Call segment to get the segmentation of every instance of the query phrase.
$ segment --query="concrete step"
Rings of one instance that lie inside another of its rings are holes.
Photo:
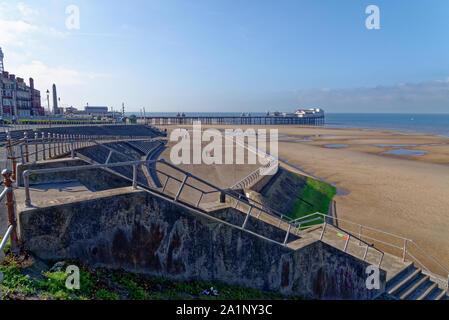
[[[427,294],[432,290],[435,283],[430,280],[430,276],[429,278],[425,277],[428,278],[418,286],[410,295],[405,298],[408,300],[422,300],[422,298],[421,297]]]
[[[394,288],[399,284],[408,276],[414,271],[417,270],[417,269],[412,262],[411,264],[407,265],[394,275],[391,279],[387,281],[386,288],[386,292],[388,292]]]
[[[394,293],[399,299],[404,300],[405,300],[407,296],[413,292],[421,283],[420,282],[426,277],[422,272],[420,269],[419,272],[402,286]]]
[[[438,300],[444,295],[445,291],[444,291],[440,288],[437,286],[435,286],[433,290],[423,299],[426,300]]]
[[[400,295],[400,299],[402,300],[409,299],[411,295],[415,293],[424,283],[429,282],[430,277],[428,276],[422,275],[421,279],[415,282],[415,283],[408,287],[402,295]]]
[[[437,288],[437,284],[432,282],[432,284],[421,294],[417,300],[425,300],[428,295],[435,289],[436,286]]]
[[[399,297],[401,293],[405,290],[410,286],[416,282],[414,281],[419,281],[420,277],[422,274],[421,270],[417,269],[416,269],[409,273],[405,274],[401,281],[388,291],[389,294],[394,295]]]
[[[434,300],[448,300],[448,291],[446,290],[442,290],[442,293]]]

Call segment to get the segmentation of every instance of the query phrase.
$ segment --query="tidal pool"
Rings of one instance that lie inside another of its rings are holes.
[[[428,151],[416,150],[405,149],[399,148],[401,149],[395,149],[384,152],[381,154],[385,154],[402,155],[411,155],[422,156],[428,153],[426,152]]]
[[[344,144],[332,144],[330,145],[325,145],[325,148],[345,148],[350,147],[350,145]]]

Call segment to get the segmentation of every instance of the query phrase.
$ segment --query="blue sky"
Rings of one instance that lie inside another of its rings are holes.
[[[144,107],[149,111],[167,112],[190,111],[291,111],[300,106],[320,106],[329,112],[445,112],[449,112],[449,1],[385,0],[255,1],[200,0],[164,1],[57,0],[0,1],[0,45],[4,51],[6,70],[25,78],[34,76],[37,88],[44,92],[55,81],[63,106],[108,105],[118,109],[124,101],[128,111],[137,111]],[[380,8],[380,30],[367,30],[365,8],[372,3]],[[66,6],[74,4],[80,9],[80,30],[66,29]]]

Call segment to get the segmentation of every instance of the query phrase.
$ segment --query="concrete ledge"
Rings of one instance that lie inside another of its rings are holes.
[[[110,189],[125,187],[130,186],[129,182],[119,176],[105,170],[99,169],[93,169],[91,170],[77,171],[41,174],[30,176],[30,186],[52,183],[60,183],[77,181],[93,190],[100,191]],[[23,173],[27,170],[47,169],[80,166],[90,165],[86,161],[79,159],[66,158],[62,159],[58,159],[45,161],[41,161],[34,163],[22,165],[21,164],[17,165],[17,185],[24,188]]]

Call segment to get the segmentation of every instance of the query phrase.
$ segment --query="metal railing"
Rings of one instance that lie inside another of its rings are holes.
[[[11,178],[12,174],[11,170],[5,169],[2,171],[2,175],[4,178],[4,182],[3,180],[5,186],[3,190],[0,195],[0,202],[6,199],[6,205],[8,217],[8,228],[5,234],[2,238],[0,245],[0,252],[3,253],[4,248],[9,238],[11,241],[11,251],[14,255],[18,255],[20,251],[18,244],[18,240],[17,236],[16,227],[17,223],[15,211],[14,199],[12,182]]]
[[[257,211],[259,211],[259,217],[262,212],[278,219],[288,224],[289,226],[283,243],[270,239],[266,236],[257,234],[262,237],[282,245],[286,245],[293,226],[290,222],[274,213],[269,211],[254,204],[249,203],[230,192],[217,187],[206,181],[161,159],[157,160],[149,160],[131,161],[115,163],[95,164],[81,166],[45,169],[31,170],[26,170],[23,174],[25,189],[25,205],[32,208],[32,201],[30,191],[30,176],[35,175],[52,173],[98,169],[110,169],[116,167],[120,167],[133,166],[132,188],[137,189],[138,185],[144,190],[156,192],[170,198],[173,202],[179,202],[190,207],[201,211],[207,214],[207,211],[201,207],[202,200],[206,194],[220,193],[237,202],[242,204],[248,208],[244,221],[242,225],[234,226],[251,233],[258,234],[246,229],[250,216]],[[137,167],[143,165],[148,166],[151,164],[159,164],[164,165],[182,174],[184,178],[180,179],[168,173],[156,168],[150,168],[150,170],[156,170],[158,174],[165,175],[166,179],[164,184],[161,190],[154,189],[148,186],[139,184],[137,180]],[[181,199],[181,194],[186,187],[192,188],[200,193],[199,198],[194,205]],[[180,184],[174,196],[169,194],[166,189],[169,181],[174,181]],[[211,190],[205,190],[193,185],[190,180],[196,181],[208,187]]]
[[[355,227],[359,241],[365,241],[362,239],[366,239],[401,252],[403,262],[406,262],[408,257],[413,262],[417,264],[433,279],[444,282],[445,286],[449,289],[449,270],[429,254],[413,240],[391,233],[374,228],[366,226],[360,224],[346,219],[338,218],[326,214],[318,213],[314,213],[297,219],[292,222],[295,226],[296,233],[305,228],[310,227],[310,224],[316,222],[321,222],[323,225],[328,224],[332,224],[334,228],[344,229],[337,226],[339,222]],[[421,259],[417,257],[419,254],[434,264],[434,270],[439,270],[437,274],[433,271]],[[396,243],[386,240],[386,238],[396,239]],[[379,235],[383,235],[383,239],[379,239]],[[414,248],[416,250],[412,252]]]
[[[262,174],[264,170],[268,170],[275,165],[277,165],[277,161],[271,160],[266,164],[260,167],[248,175],[237,182],[232,186],[231,185],[230,189],[244,188],[248,188],[256,183],[263,174]]]
[[[80,149],[99,143],[96,141],[109,142],[127,141],[131,139],[136,140],[148,140],[149,137],[108,136],[69,135],[55,134],[47,133],[42,132],[41,136],[36,132],[34,138],[28,138],[28,134],[26,131],[23,138],[19,139],[11,139],[9,132],[7,136],[7,148],[8,154],[7,158],[11,163],[11,169],[13,170],[12,179],[16,180],[16,164],[20,162],[23,165],[27,163],[56,158],[66,154],[71,154],[72,158],[74,157],[74,151]]]
[[[13,131],[29,130],[40,129],[59,128],[68,127],[86,127],[99,126],[97,127],[106,126],[127,126],[146,125],[150,125],[149,117],[147,120],[141,119],[135,123],[128,122],[110,121],[86,120],[54,119],[48,120],[48,118],[35,119],[35,120],[30,119],[28,123],[12,124],[14,123],[0,123],[0,132]],[[36,120],[37,120],[41,123],[36,123]],[[151,126],[152,130],[156,128]],[[10,120],[9,118],[4,120]]]

